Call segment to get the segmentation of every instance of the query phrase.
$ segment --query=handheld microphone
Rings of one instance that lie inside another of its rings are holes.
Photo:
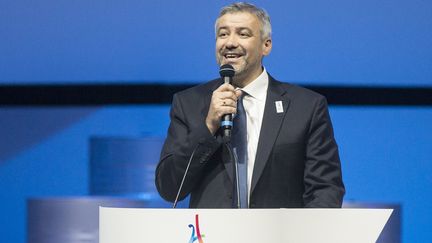
[[[223,130],[223,137],[228,140],[231,136],[231,132],[233,124],[233,119],[232,114],[226,114],[222,117],[221,122],[221,127]],[[219,73],[222,78],[224,81],[224,83],[228,83],[230,84],[232,83],[232,79],[235,73],[233,66],[229,64],[225,64],[220,67],[220,69]]]

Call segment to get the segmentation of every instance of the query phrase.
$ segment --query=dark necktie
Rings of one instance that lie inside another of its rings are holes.
[[[243,92],[241,96],[237,102],[237,113],[233,121],[232,144],[234,155],[237,155],[238,165],[239,192],[240,200],[240,208],[248,208],[248,197],[247,174],[247,126],[246,113],[243,104],[243,97],[247,94]],[[235,206],[237,203],[235,200]],[[237,196],[234,197],[236,200]]]

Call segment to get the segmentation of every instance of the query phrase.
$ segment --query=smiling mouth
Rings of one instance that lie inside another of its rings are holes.
[[[227,60],[236,60],[243,56],[242,54],[236,53],[227,53],[223,54],[223,57]]]

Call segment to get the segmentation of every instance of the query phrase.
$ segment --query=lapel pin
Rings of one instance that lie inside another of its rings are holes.
[[[283,108],[283,104],[282,101],[275,101],[276,111],[278,113],[282,113],[284,112]]]

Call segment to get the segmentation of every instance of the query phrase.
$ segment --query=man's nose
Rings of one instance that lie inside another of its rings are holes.
[[[226,48],[230,49],[235,48],[238,46],[238,40],[236,36],[235,35],[231,35],[227,38],[226,47]]]

